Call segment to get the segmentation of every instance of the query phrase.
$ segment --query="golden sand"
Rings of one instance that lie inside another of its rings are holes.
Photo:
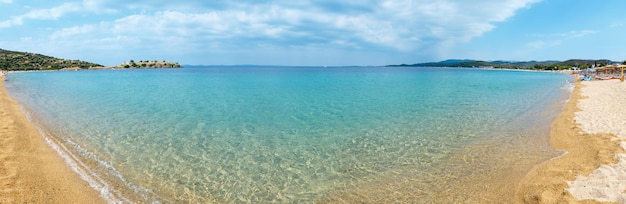
[[[621,143],[622,147],[626,149],[626,108],[623,107],[626,103],[626,83],[622,83],[617,80],[606,80],[602,81],[593,81],[581,82],[586,85],[582,92],[583,96],[589,96],[581,101],[577,105],[584,111],[576,112],[576,119],[584,133],[609,133],[617,136],[611,139]],[[626,154],[622,153],[614,156],[619,159],[618,163],[601,166],[590,174],[578,176],[575,181],[569,182],[569,188],[567,189],[576,199],[592,199],[604,202],[611,202],[626,203]]]
[[[4,78],[0,74],[0,203],[105,203],[98,192],[89,186],[87,182],[81,179],[47,143],[37,130],[26,117],[17,103],[8,96],[4,87]]]
[[[577,81],[576,87],[573,92],[570,100],[565,106],[563,111],[558,117],[551,127],[551,136],[550,141],[552,146],[558,149],[567,151],[567,153],[559,157],[537,166],[531,171],[519,185],[516,192],[516,201],[519,203],[596,203],[597,201],[589,199],[585,200],[577,200],[568,190],[569,182],[576,180],[577,177],[588,175],[598,168],[602,165],[614,164],[618,162],[617,154],[624,153],[624,149],[620,146],[618,141],[614,140],[615,135],[607,133],[598,133],[592,134],[584,132],[575,118],[576,113],[582,111],[578,106],[579,101],[585,99],[581,91],[585,85]]]

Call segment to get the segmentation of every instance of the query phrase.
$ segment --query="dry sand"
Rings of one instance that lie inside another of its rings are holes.
[[[8,96],[4,87],[4,78],[0,73],[0,203],[106,203],[99,193],[95,190],[66,164],[64,159],[59,156],[46,142],[35,127],[29,121],[21,110],[18,104]]]
[[[626,182],[624,149],[620,144],[619,135],[624,136],[626,126],[624,122],[626,115],[624,111],[626,85],[616,80],[604,81],[578,82],[570,100],[566,105],[562,113],[551,126],[551,145],[558,149],[566,151],[564,155],[537,166],[532,170],[518,186],[516,193],[516,200],[520,203],[593,203],[610,201],[624,203],[624,186]]]
[[[607,81],[599,81],[583,82],[586,86],[582,91],[582,95],[589,97],[579,101],[579,106],[583,111],[577,112],[575,119],[579,123],[583,132],[591,134],[604,133],[609,133],[617,136],[611,139],[619,143],[626,150],[626,84],[616,80],[609,80]],[[568,191],[578,199],[593,199],[603,202],[611,202],[626,203],[626,154],[622,153],[615,156],[620,159],[618,163],[607,165],[603,165],[599,168],[593,171],[590,175],[578,176],[575,181],[569,183],[569,187]]]

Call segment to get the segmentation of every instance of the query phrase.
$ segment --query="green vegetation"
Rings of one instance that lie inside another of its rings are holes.
[[[105,67],[101,65],[93,63],[77,60],[66,60],[34,53],[12,51],[0,49],[0,70],[18,71],[31,70],[51,70],[68,69],[111,68],[179,68],[183,67],[177,62],[159,61],[154,60],[152,61],[143,61],[136,62],[133,60],[114,67]]]
[[[39,54],[23,52],[12,51],[0,49],[0,69],[13,71],[20,70],[56,70],[60,69],[69,68],[85,69],[93,67],[101,67],[103,66],[98,64],[76,60],[68,60],[56,58]]]
[[[492,62],[473,60],[448,60],[437,62],[422,63],[409,65],[404,64],[400,65],[388,65],[394,67],[463,67],[474,67],[476,68],[481,67],[511,69],[547,70],[564,70],[576,67],[583,69],[592,67],[593,66],[599,67],[614,63],[616,63],[606,59],[594,60],[571,59],[566,61],[530,61],[520,62],[498,61],[490,61]]]
[[[138,62],[138,63],[133,60],[128,61],[130,62],[125,62],[118,66],[116,67],[121,68],[182,68],[182,67],[179,63],[175,62],[169,62],[164,60],[160,61],[154,60],[150,61],[148,60],[144,61],[142,60]]]

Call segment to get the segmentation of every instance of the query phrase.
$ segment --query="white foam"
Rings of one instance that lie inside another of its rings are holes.
[[[139,193],[142,198],[148,200],[149,199],[146,193],[153,193],[148,189],[139,187],[133,184],[126,179],[111,163],[104,160],[100,158],[92,152],[89,151],[71,140],[68,139],[67,142],[70,145],[75,149],[80,152],[83,157],[87,157],[97,162],[101,166],[108,170],[110,174],[111,174],[123,183],[127,187],[134,191],[135,193]]]
[[[89,168],[68,151],[66,147],[60,144],[56,143],[39,127],[36,124],[35,126],[48,145],[56,151],[58,155],[62,157],[70,168],[80,176],[80,178],[89,183],[90,187],[94,189],[99,192],[101,197],[104,198],[107,203],[132,203],[131,201],[124,197],[118,192],[113,189],[103,180],[93,172],[89,170]],[[23,107],[20,107],[22,112],[26,115],[27,119],[32,123],[34,123],[30,115],[25,111]]]

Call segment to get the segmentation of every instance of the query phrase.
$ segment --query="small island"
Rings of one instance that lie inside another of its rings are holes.
[[[134,60],[130,60],[130,61],[122,63],[123,64],[113,67],[116,68],[182,68],[182,67],[179,63],[175,62],[171,62],[164,60],[160,61],[154,60],[143,60],[136,62]]]

